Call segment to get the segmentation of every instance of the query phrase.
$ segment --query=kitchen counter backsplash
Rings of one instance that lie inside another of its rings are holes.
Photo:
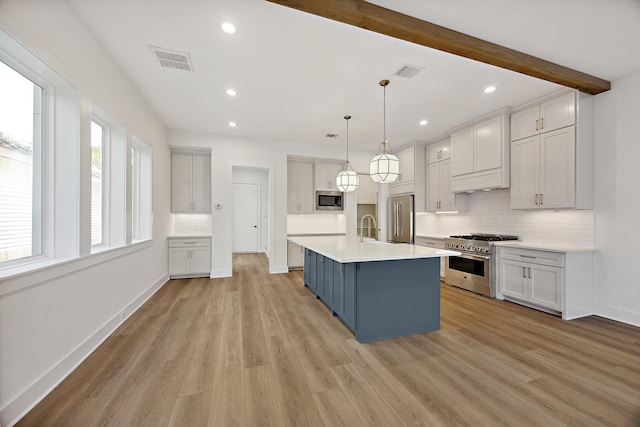
[[[329,214],[287,214],[287,235],[306,234],[314,234],[318,233],[327,234],[346,234],[346,214]]]
[[[444,235],[463,234],[473,232],[518,235],[520,240],[532,243],[565,244],[582,247],[593,247],[595,244],[594,211],[564,210],[514,210],[510,208],[509,190],[495,190],[488,192],[476,192],[469,195],[469,212],[454,214],[416,213],[416,235]]]
[[[173,214],[173,225],[171,235],[211,235],[212,226],[212,219],[211,214],[186,214]]]

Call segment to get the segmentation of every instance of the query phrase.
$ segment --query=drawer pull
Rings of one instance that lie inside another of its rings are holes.
[[[534,259],[538,258],[536,256],[522,255],[521,253],[519,256],[525,258]]]

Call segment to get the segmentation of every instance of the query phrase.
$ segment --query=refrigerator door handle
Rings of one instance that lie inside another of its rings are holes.
[[[398,202],[398,213],[397,218],[398,230],[398,234],[396,235],[400,236],[403,234],[402,207],[402,203],[400,202]]]

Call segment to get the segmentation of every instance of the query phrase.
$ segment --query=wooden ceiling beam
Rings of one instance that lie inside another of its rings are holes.
[[[360,0],[267,0],[267,1],[386,35],[492,65],[576,89],[593,95],[610,90],[611,86],[609,81],[572,69],[447,28],[413,17]]]

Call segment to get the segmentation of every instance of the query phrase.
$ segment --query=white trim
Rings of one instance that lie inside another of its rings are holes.
[[[594,306],[595,315],[620,322],[629,324],[640,328],[640,313],[628,311],[620,309],[614,307],[610,307],[597,304]]]
[[[154,240],[147,240],[123,247],[105,249],[104,251],[84,256],[64,259],[49,259],[45,261],[37,262],[26,264],[16,267],[0,270],[0,297],[34,286],[46,281],[50,281],[62,276],[89,268],[95,265],[109,261],[151,247]]]
[[[271,269],[270,267],[269,273],[272,274],[278,274],[289,273],[289,269],[288,266],[275,266]]]
[[[232,277],[232,270],[228,269],[219,269],[215,270],[211,270],[210,278],[221,278]]]
[[[0,423],[4,422],[8,426],[14,425],[66,378],[89,356],[122,324],[169,280],[168,275],[164,275],[142,293],[74,349],[56,365],[29,386],[18,396],[11,401],[0,410]]]

